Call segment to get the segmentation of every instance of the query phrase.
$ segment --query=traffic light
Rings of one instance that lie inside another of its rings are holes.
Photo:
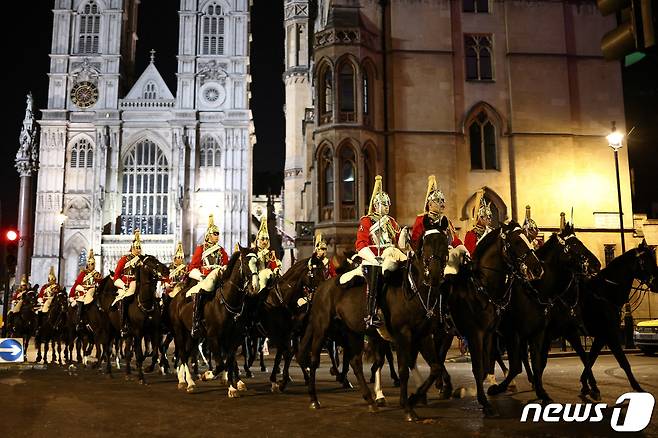
[[[18,233],[16,230],[10,229],[11,230],[7,230],[5,234],[6,240],[11,243],[12,242],[17,242],[19,237]]]
[[[615,13],[619,23],[617,27],[604,35],[601,41],[601,49],[606,60],[620,60],[636,51],[642,51],[655,45],[655,18],[652,4],[654,0],[597,0],[597,7],[604,16]]]

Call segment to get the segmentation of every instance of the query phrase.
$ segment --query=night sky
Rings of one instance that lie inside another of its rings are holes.
[[[19,178],[14,166],[14,159],[18,146],[18,138],[25,108],[25,92],[32,90],[36,108],[46,108],[50,45],[52,34],[52,1],[31,2],[28,12],[23,6],[24,2],[2,2],[5,9],[5,24],[1,30],[4,43],[3,90],[2,144],[4,160],[0,163],[3,186],[0,194],[2,227],[16,226]],[[284,150],[284,86],[282,81],[283,65],[283,0],[254,0],[251,27],[253,41],[251,48],[252,97],[251,104],[256,129],[257,143],[254,152],[254,193],[279,193],[283,180]],[[655,53],[640,63],[625,69],[624,76],[627,127],[637,127],[630,140],[629,149],[635,184],[634,208],[635,212],[649,212],[651,202],[658,203],[658,157],[658,80],[658,57]],[[156,49],[156,65],[174,95],[177,82],[175,78],[178,30],[178,14],[179,0],[141,0],[139,15],[136,73],[140,74],[149,62],[149,50]]]

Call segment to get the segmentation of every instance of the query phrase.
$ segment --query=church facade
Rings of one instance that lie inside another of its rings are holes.
[[[462,237],[472,224],[475,193],[481,188],[492,205],[495,223],[512,219],[523,222],[527,204],[545,239],[559,227],[561,211],[571,220],[571,209],[578,234],[601,260],[620,253],[620,244],[614,155],[606,140],[613,120],[625,132],[621,71],[619,63],[603,60],[599,42],[604,33],[615,27],[614,17],[602,17],[593,1],[457,0],[284,0],[285,25],[286,149],[284,204],[286,231],[296,237],[299,258],[312,252],[311,240],[299,234],[299,229],[321,231],[337,254],[353,248],[359,217],[366,213],[375,175],[383,174],[385,190],[392,196],[392,213],[401,225],[412,225],[416,215],[422,212],[428,176],[434,173],[447,202],[446,212]],[[627,247],[634,247],[629,166],[625,147],[619,153]]]
[[[79,263],[93,247],[99,270],[105,274],[116,265],[118,258],[129,250],[133,232],[141,229],[143,250],[166,262],[172,259],[177,241],[182,240],[187,256],[204,235],[210,213],[221,230],[220,243],[227,247],[248,242],[251,196],[252,150],[255,139],[249,103],[249,0],[180,0],[177,84],[175,94],[168,88],[157,69],[153,51],[150,64],[135,81],[134,70],[138,0],[55,0],[48,100],[47,108],[42,110],[33,256],[31,262],[31,283],[44,283],[50,266],[58,266],[58,257],[63,260],[58,277],[63,285],[71,286],[77,274]]]

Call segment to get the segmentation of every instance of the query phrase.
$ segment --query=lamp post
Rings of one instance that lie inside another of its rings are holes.
[[[621,190],[619,171],[618,154],[619,149],[622,147],[623,143],[624,134],[616,130],[616,122],[612,120],[612,129],[610,133],[607,137],[608,143],[614,152],[618,198],[619,218],[620,222],[621,254],[625,253],[625,243],[623,221]],[[630,349],[634,347],[633,334],[634,323],[630,305],[630,303],[626,302],[624,308],[624,327],[625,347]]]
[[[57,214],[57,219],[59,226],[59,243],[58,266],[58,279],[63,285],[62,272],[62,268],[63,262],[62,264],[63,254],[63,234],[64,224],[68,217],[62,212]]]
[[[615,165],[617,186],[618,198],[619,217],[620,223],[621,251],[622,255],[625,251],[625,243],[624,234],[623,217],[622,204],[620,180],[619,172],[618,151],[622,147],[623,143],[624,134],[616,130],[616,121],[612,121],[612,129],[610,134],[606,137],[609,145],[614,150]]]

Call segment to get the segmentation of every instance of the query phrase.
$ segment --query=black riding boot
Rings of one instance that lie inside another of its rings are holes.
[[[193,310],[193,323],[191,333],[192,338],[196,338],[200,337],[202,329],[201,323],[203,315],[203,293],[204,292],[200,291],[194,295]]]
[[[365,319],[366,324],[366,328],[375,327],[381,327],[382,323],[377,313],[377,297],[381,289],[382,272],[382,268],[378,266],[368,265],[362,265],[366,279],[367,285],[367,309],[368,315]]]
[[[129,331],[128,318],[128,313],[124,299],[119,300],[119,311],[121,326],[121,336],[125,336],[127,335]]]
[[[83,303],[77,301],[76,306],[77,304],[76,321],[76,332],[78,332],[82,330],[82,319]]]

